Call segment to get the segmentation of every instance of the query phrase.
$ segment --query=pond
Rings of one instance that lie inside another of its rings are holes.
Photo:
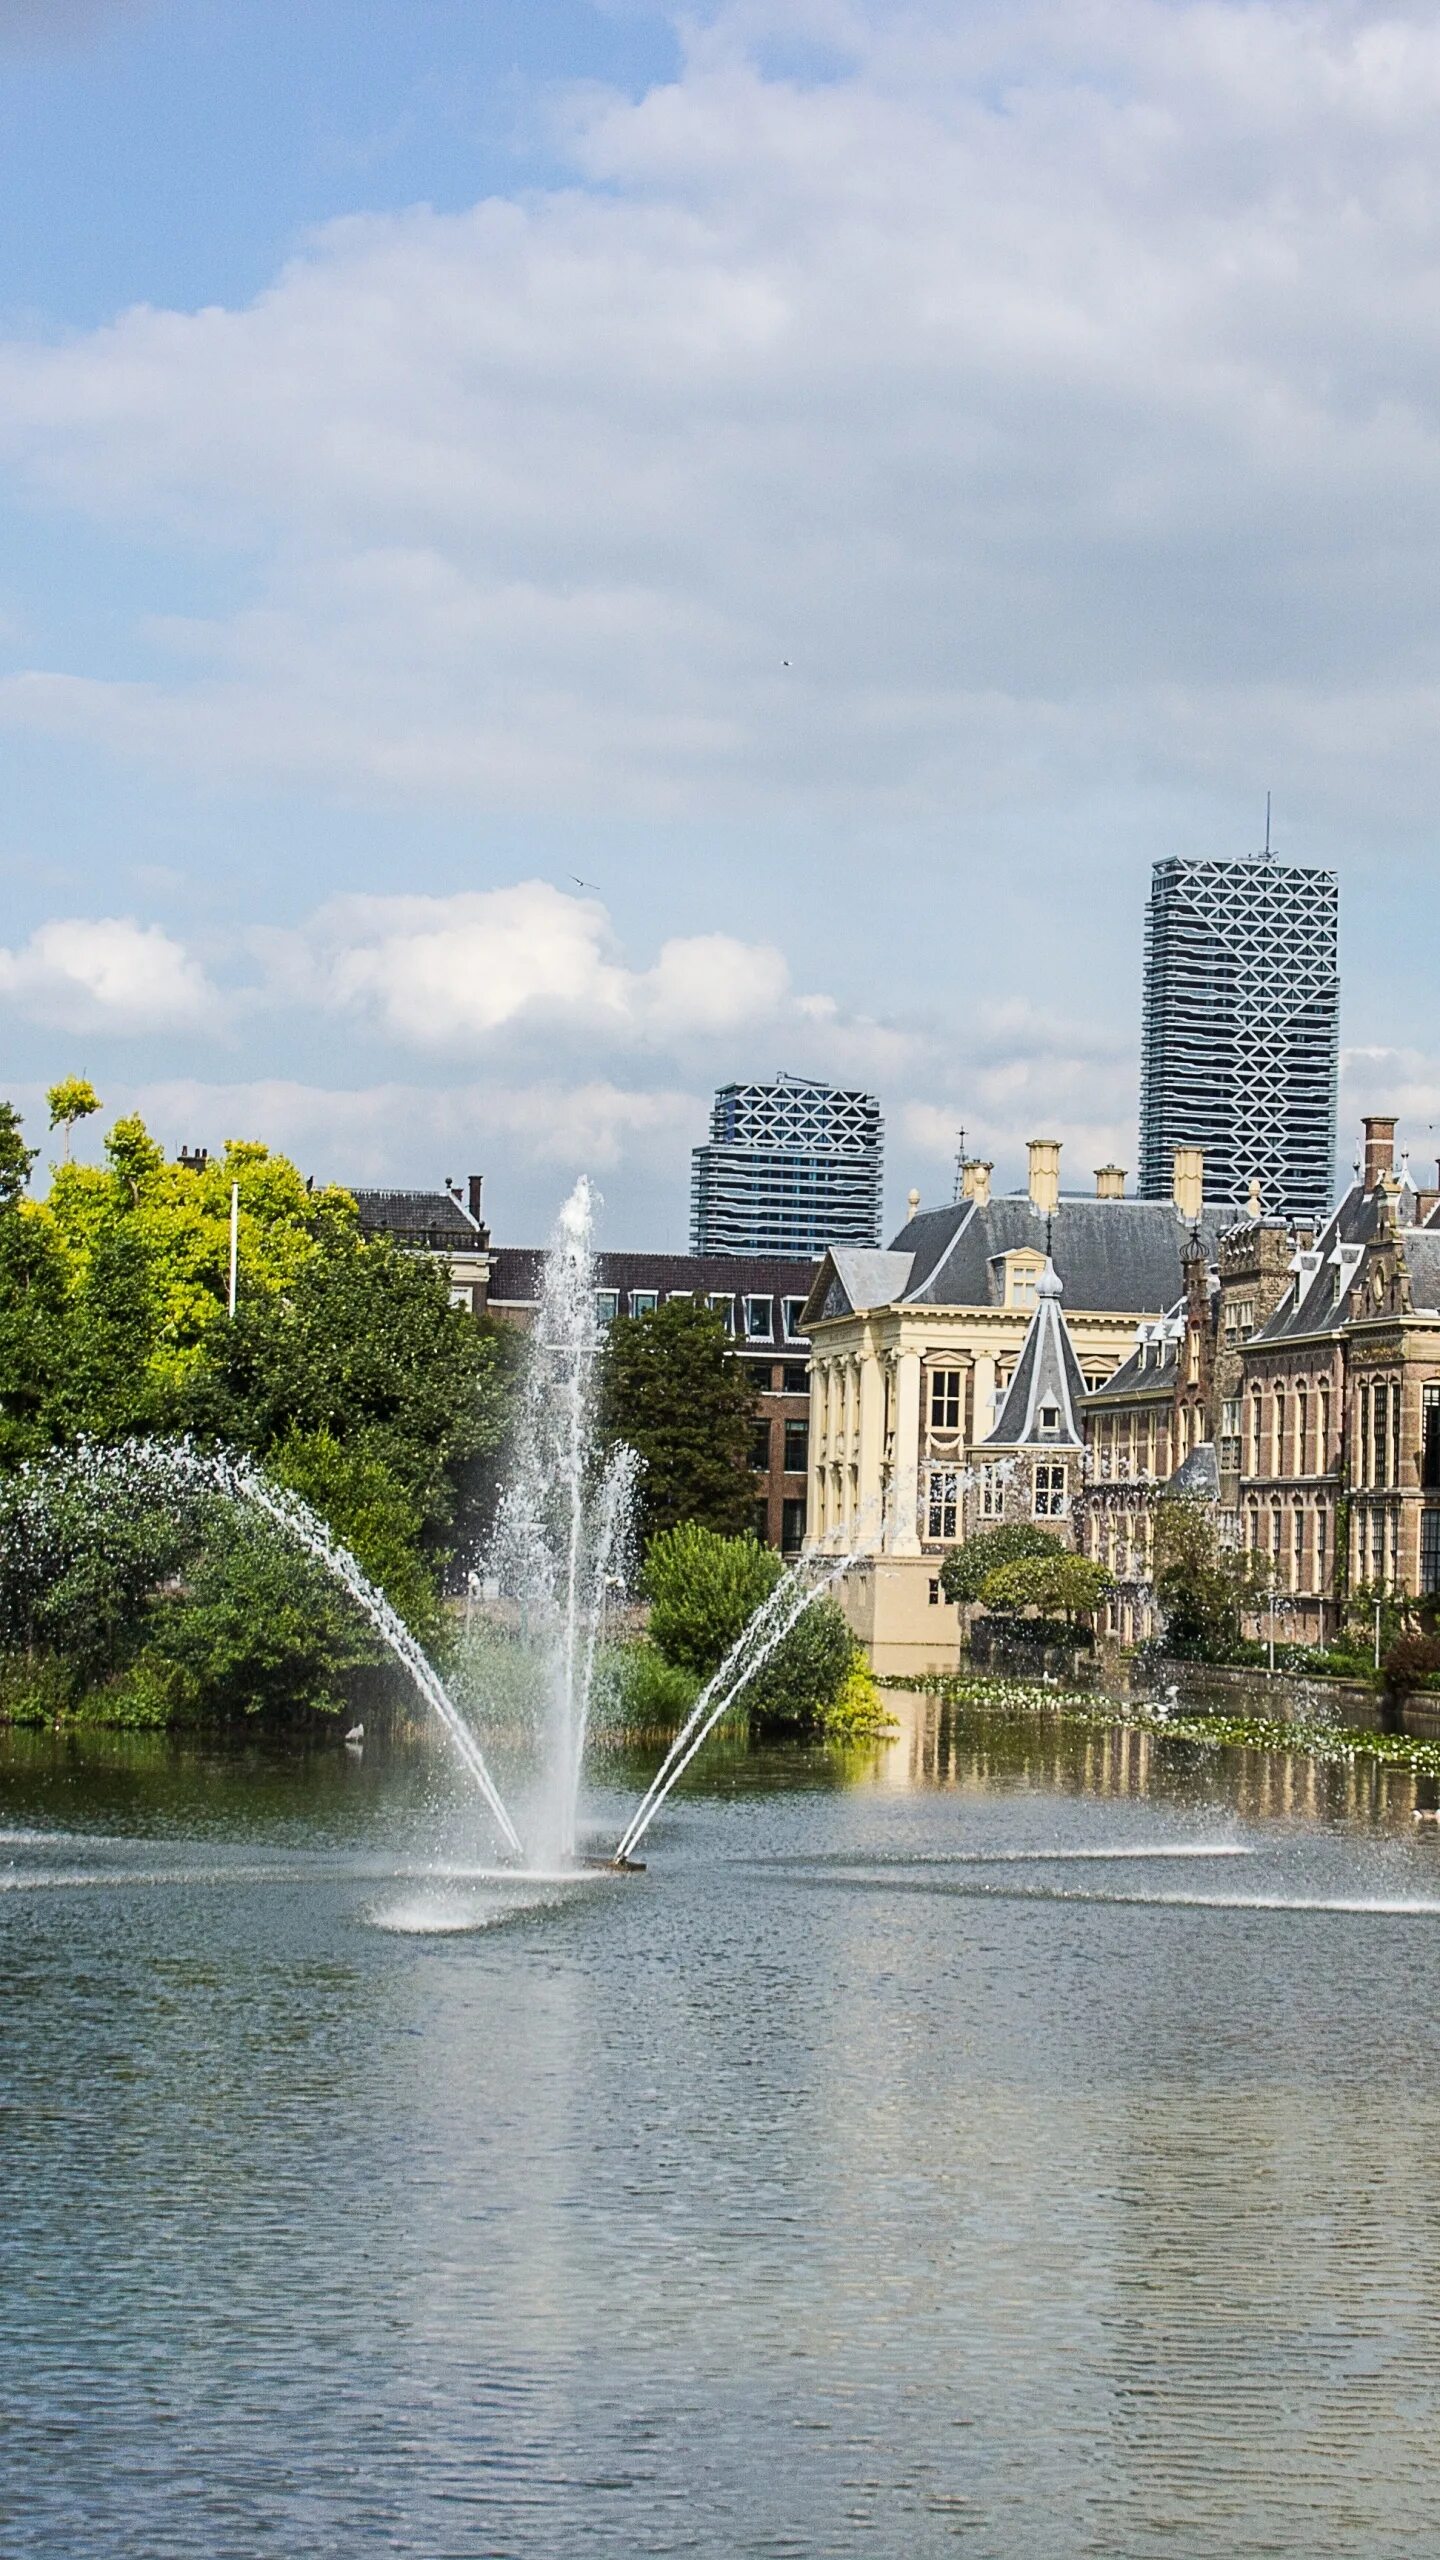
[[[691,1774],[646,1841],[646,1874],[519,1888],[488,1877],[489,1841],[428,1747],[210,1750],[141,1738],[0,1737],[5,2407],[0,2478],[5,2553],[254,2560],[256,2555],[887,2554],[1070,2555],[1411,2555],[1437,2546],[1440,2353],[1440,1838],[1414,1821],[1408,1775],[946,1709],[907,1698],[894,1742],[856,1755],[725,1747]],[[607,1771],[596,1824],[612,1840],[650,1764]]]

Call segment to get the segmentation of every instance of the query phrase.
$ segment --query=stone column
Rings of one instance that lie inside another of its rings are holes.
[[[810,1549],[823,1542],[825,1527],[823,1499],[827,1394],[825,1365],[812,1361],[810,1372],[807,1493],[806,1504],[805,1546]]]
[[[901,1350],[896,1361],[896,1402],[894,1472],[894,1512],[885,1544],[892,1553],[914,1556],[922,1551],[917,1522],[921,1384],[921,1357],[917,1350]]]
[[[884,1380],[881,1365],[871,1344],[862,1349],[858,1377],[858,1496],[855,1532],[861,1542],[878,1539],[882,1526],[881,1513],[884,1425]]]

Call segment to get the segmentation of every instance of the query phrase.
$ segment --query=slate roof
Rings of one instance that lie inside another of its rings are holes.
[[[870,1308],[888,1306],[903,1296],[911,1275],[915,1257],[904,1251],[833,1247],[828,1250],[815,1287],[822,1292],[819,1310],[811,1309],[812,1322],[818,1315],[833,1316]]]
[[[1440,1312],[1440,1233],[1427,1229],[1404,1230],[1403,1251],[1411,1285],[1412,1300],[1415,1310]]]
[[[1197,1444],[1171,1479],[1167,1489],[1178,1494],[1200,1496],[1213,1500],[1219,1500],[1219,1474],[1217,1453],[1213,1442],[1208,1441]]]
[[[480,1248],[479,1232],[460,1202],[446,1191],[384,1190],[352,1189],[363,1235],[389,1234],[397,1243],[439,1251],[474,1251]]]
[[[621,1314],[629,1313],[631,1291],[654,1292],[662,1299],[676,1293],[697,1296],[769,1296],[773,1301],[773,1341],[750,1346],[768,1352],[806,1344],[804,1334],[782,1335],[781,1299],[807,1300],[816,1277],[816,1264],[808,1259],[615,1251],[602,1251],[595,1256],[595,1286],[618,1291]],[[543,1281],[544,1247],[492,1247],[488,1303],[493,1307],[531,1308],[538,1303]]]
[[[1164,1315],[1139,1326],[1134,1349],[1101,1386],[1090,1391],[1085,1402],[1090,1409],[1113,1398],[1167,1396],[1173,1393],[1177,1380],[1180,1347],[1185,1328],[1185,1309],[1183,1300]]]
[[[1183,1289],[1182,1257],[1192,1231],[1170,1202],[1063,1196],[1048,1222],[1026,1195],[1018,1194],[917,1214],[893,1241],[892,1255],[903,1251],[913,1258],[913,1273],[903,1302],[944,1306],[983,1306],[1003,1303],[1003,1255],[1028,1247],[1049,1251],[1071,1308],[1091,1312],[1169,1308]],[[1235,1223],[1233,1212],[1205,1212],[1199,1224],[1200,1241],[1212,1255],[1223,1229]]]
[[[1250,1338],[1253,1343],[1264,1344],[1339,1330],[1349,1313],[1354,1279],[1362,1268],[1366,1251],[1381,1233],[1384,1220],[1381,1195],[1356,1184],[1349,1189],[1318,1238],[1313,1252],[1296,1254],[1296,1275],[1278,1307]],[[1338,1300],[1335,1293],[1337,1272],[1343,1282]]]
[[[1048,1264],[1037,1285],[1036,1307],[997,1421],[983,1446],[1012,1448],[1030,1445],[1079,1446],[1084,1438],[1079,1416],[1085,1393],[1084,1380],[1068,1334],[1061,1305],[1062,1287],[1052,1266]],[[1059,1429],[1042,1430],[1040,1416],[1048,1407],[1059,1414]]]

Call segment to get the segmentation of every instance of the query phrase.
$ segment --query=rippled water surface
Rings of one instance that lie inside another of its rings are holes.
[[[1409,1779],[1032,1724],[958,1725],[915,1703],[895,1744],[867,1756],[723,1753],[656,1824],[643,1877],[514,1883],[495,1874],[485,1833],[420,1753],[205,1756],[157,1744],[0,1740],[0,1981],[3,1985],[0,2548],[21,2555],[464,2555],[973,2553],[1008,2560],[1259,2553],[1378,2560],[1440,2548],[1440,1838],[1414,1823]],[[596,1808],[612,1837],[646,1770],[639,1762]]]

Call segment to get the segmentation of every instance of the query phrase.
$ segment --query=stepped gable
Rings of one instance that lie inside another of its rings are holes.
[[[1182,1255],[1193,1231],[1212,1253],[1222,1230],[1235,1223],[1234,1213],[1204,1212],[1194,1231],[1167,1201],[1062,1196],[1047,1219],[1026,1194],[1015,1194],[916,1215],[900,1232],[891,1249],[913,1255],[914,1275],[903,1303],[943,1306],[983,1306],[1003,1303],[1003,1256],[1018,1250],[1048,1250],[1063,1276],[1068,1305],[1083,1312],[1170,1308],[1183,1291]]]
[[[1015,1448],[1030,1444],[1079,1447],[1084,1440],[1080,1416],[1085,1397],[1084,1379],[1069,1336],[1061,1305],[1062,1283],[1049,1262],[1038,1281],[1035,1310],[996,1425],[981,1446]]]

